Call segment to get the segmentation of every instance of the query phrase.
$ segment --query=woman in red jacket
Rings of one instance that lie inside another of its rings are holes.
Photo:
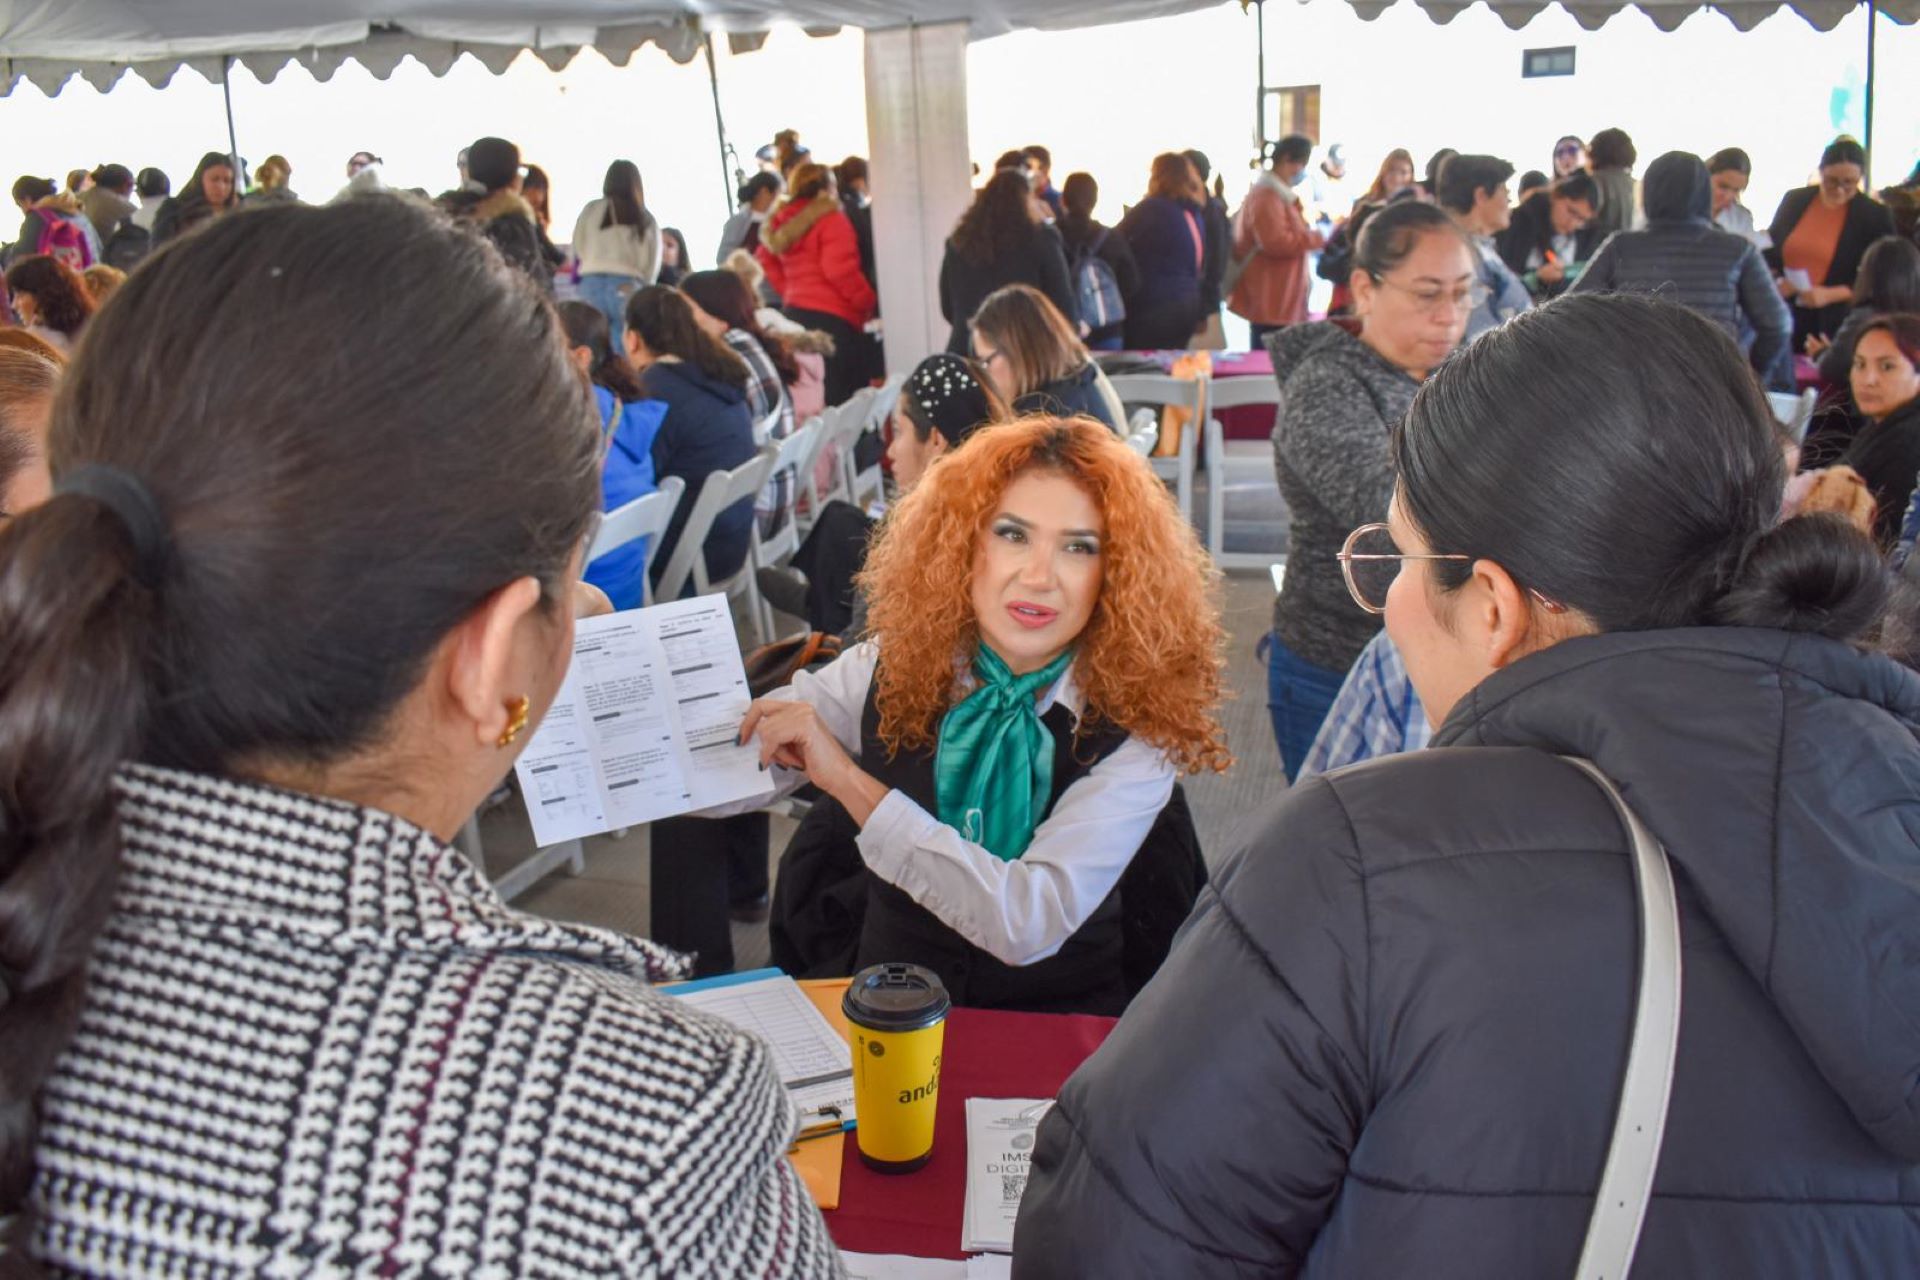
[[[866,336],[861,330],[877,311],[876,293],[862,269],[856,232],[838,197],[831,169],[810,162],[793,170],[789,198],[770,220],[756,252],[770,283],[784,301],[783,313],[808,329],[826,332],[834,339],[835,349],[827,358],[825,383],[828,404],[841,404],[864,383]]]

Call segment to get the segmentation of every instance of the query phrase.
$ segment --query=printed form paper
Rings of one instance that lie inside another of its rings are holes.
[[[665,992],[762,1038],[772,1049],[776,1069],[801,1115],[801,1131],[847,1128],[855,1119],[850,1047],[792,978],[776,970],[759,970],[668,987]]]
[[[757,748],[738,746],[734,739],[751,699],[726,598],[717,594],[579,621],[571,664],[552,706],[515,766],[537,844],[543,847],[772,792],[772,780],[758,768]]]

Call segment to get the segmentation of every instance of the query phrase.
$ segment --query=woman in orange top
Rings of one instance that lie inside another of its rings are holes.
[[[1830,337],[1842,322],[1853,300],[1853,283],[1865,250],[1876,240],[1895,233],[1890,211],[1862,191],[1866,153],[1852,138],[1843,136],[1827,146],[1820,161],[1820,183],[1789,192],[1781,201],[1769,230],[1772,247],[1765,252],[1770,265],[1780,274],[1779,288],[1793,310],[1795,350],[1803,350],[1812,336]],[[1794,282],[1800,271],[1809,283],[1805,288]]]

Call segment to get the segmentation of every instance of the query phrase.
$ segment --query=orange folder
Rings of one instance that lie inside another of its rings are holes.
[[[817,1204],[823,1210],[835,1209],[839,1205],[842,1165],[845,1146],[844,1135],[836,1134],[799,1142],[789,1155]],[[842,1010],[842,999],[850,983],[850,978],[799,980],[798,985],[843,1038],[851,1040],[848,1024]]]

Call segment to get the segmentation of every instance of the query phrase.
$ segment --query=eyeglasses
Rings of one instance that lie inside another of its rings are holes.
[[[1417,312],[1432,318],[1449,309],[1461,314],[1470,314],[1484,304],[1490,295],[1490,289],[1477,279],[1469,284],[1451,289],[1415,289],[1399,283],[1386,276],[1376,274],[1371,277],[1376,284],[1386,286],[1408,296]]]
[[[1370,523],[1354,529],[1337,554],[1350,595],[1363,610],[1374,615],[1384,614],[1389,590],[1400,572],[1402,562],[1408,560],[1435,561],[1470,561],[1475,558],[1465,554],[1401,553],[1386,523]],[[1529,587],[1528,594],[1551,614],[1566,613],[1566,606]]]
[[[1337,556],[1349,591],[1356,604],[1370,614],[1384,615],[1388,592],[1399,573],[1403,560],[1469,560],[1473,557],[1462,554],[1407,554],[1399,551],[1386,523],[1371,523],[1358,527],[1350,533]]]

